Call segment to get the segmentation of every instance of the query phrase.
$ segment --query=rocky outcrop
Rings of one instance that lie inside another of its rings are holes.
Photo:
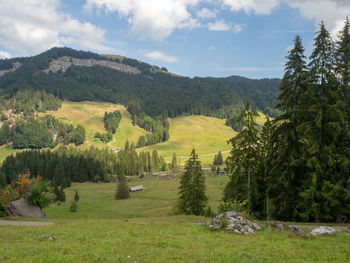
[[[13,67],[10,69],[4,70],[0,70],[0,78],[6,74],[12,72],[13,72],[18,69],[18,68],[22,66],[23,65],[19,62],[13,62]]]
[[[333,234],[337,231],[333,228],[328,226],[321,226],[319,227],[318,227],[312,230],[310,234],[313,236],[316,236],[325,235]]]
[[[290,226],[289,229],[290,227],[290,232],[296,235],[304,236],[306,234],[304,230],[301,229],[296,226]]]
[[[47,219],[46,215],[45,214],[39,207],[31,204],[23,197],[19,199],[10,203],[6,210],[9,216],[13,216],[32,217],[42,219]]]
[[[258,224],[250,221],[238,215],[239,214],[235,211],[228,211],[230,212],[225,212],[218,215],[214,218],[212,220],[210,224],[209,225],[210,228],[217,230],[221,230],[231,231],[234,233],[238,234],[253,235],[255,234],[255,230],[260,230],[263,228]]]
[[[71,58],[72,57],[62,56],[64,57],[60,57],[57,59],[52,61],[47,69],[43,70],[43,72],[47,73],[51,72],[55,73],[59,71],[65,72],[69,67],[74,66],[91,67],[96,66],[100,66],[109,68],[123,72],[131,74],[140,74],[141,72],[136,68],[131,66],[116,62],[107,60],[83,59]]]

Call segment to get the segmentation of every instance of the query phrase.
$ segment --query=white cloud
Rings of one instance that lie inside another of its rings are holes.
[[[212,31],[226,31],[230,29],[230,25],[226,24],[223,20],[217,20],[219,21],[215,21],[215,23],[208,23],[208,29]]]
[[[216,18],[216,14],[215,12],[210,10],[206,8],[202,8],[201,10],[197,11],[197,15],[199,18],[206,19],[211,19]]]
[[[236,12],[239,11],[244,11],[247,13],[254,12],[257,14],[270,14],[271,10],[279,5],[279,0],[221,0],[222,4],[222,6],[227,7],[232,11]]]
[[[236,24],[233,28],[234,32],[237,33],[241,32],[243,29],[244,25]]]
[[[0,51],[0,59],[7,59],[11,58],[11,54],[5,51]]]
[[[291,0],[283,0],[288,3],[291,7],[299,9],[301,15],[307,19],[315,21],[316,28],[319,28],[318,24],[323,20],[328,30],[330,30],[332,37],[336,37],[339,30],[343,27],[345,19],[350,13],[350,1],[346,0]]]
[[[158,50],[154,50],[156,51],[144,51],[142,52],[144,57],[154,60],[162,61],[164,62],[173,63],[178,62],[178,58],[174,57],[175,56],[168,55]]]
[[[125,0],[121,1],[107,0],[87,0],[85,7],[85,10],[91,10],[96,7],[99,10],[103,10],[108,13],[111,12],[117,12],[121,17],[125,17],[131,26],[131,33],[142,39],[148,38],[156,41],[160,41],[169,36],[176,29],[199,27],[199,23],[192,15],[189,10],[192,7],[196,6],[201,0],[149,0],[145,1],[139,0]]]
[[[59,4],[59,0],[13,0],[9,1],[5,0],[0,0],[0,41],[1,45],[8,49],[18,52],[18,55],[30,55],[41,52],[55,46],[59,46],[71,44],[76,44],[86,48],[98,51],[106,51],[111,49],[105,45],[104,30],[86,22],[84,23],[72,18],[70,15],[57,11]]]

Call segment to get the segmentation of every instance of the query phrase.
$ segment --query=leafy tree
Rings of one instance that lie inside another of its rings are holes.
[[[41,208],[47,207],[53,200],[53,196],[51,192],[50,182],[46,181],[34,181],[30,188],[29,192],[26,196],[26,199],[31,203],[35,205],[37,205]]]
[[[194,148],[191,153],[190,157],[186,163],[185,170],[183,175],[180,180],[178,206],[180,213],[191,214],[196,215],[196,216],[205,214],[205,208],[208,202],[208,198],[205,193],[206,189],[205,182],[205,178],[200,164]]]
[[[80,125],[78,125],[75,130],[73,137],[73,140],[76,146],[78,146],[84,143],[86,135],[86,133],[84,127]]]
[[[119,176],[119,177],[117,189],[115,196],[116,199],[128,199],[129,197],[129,188],[126,179],[127,178],[123,175]]]
[[[250,213],[253,206],[252,201],[252,177],[256,183],[257,170],[259,162],[259,154],[258,150],[259,132],[258,124],[256,122],[256,118],[258,117],[258,113],[253,109],[249,101],[247,101],[244,109],[241,114],[239,119],[243,122],[244,126],[243,131],[228,141],[233,146],[229,156],[226,161],[227,171],[231,174],[229,183],[225,186],[223,202],[236,199],[240,201],[248,200],[247,203],[247,212]],[[256,184],[254,182],[253,195],[255,195]]]

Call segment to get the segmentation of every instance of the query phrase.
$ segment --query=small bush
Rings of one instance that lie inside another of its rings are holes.
[[[245,212],[246,211],[247,201],[246,201],[229,200],[225,202],[220,204],[219,207],[219,213],[230,211],[243,212]]]
[[[71,211],[69,212],[76,212],[78,208],[77,203],[74,201],[73,201],[70,206],[69,210]]]
[[[75,191],[74,201],[77,202],[78,202],[80,198],[79,195],[78,191],[76,190]]]
[[[47,207],[54,199],[54,195],[52,194],[52,190],[50,186],[49,182],[44,181],[40,182],[35,181],[31,186],[29,192],[26,196],[26,198],[31,204],[39,206],[41,208]]]

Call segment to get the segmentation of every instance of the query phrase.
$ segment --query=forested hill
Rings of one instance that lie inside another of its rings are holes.
[[[81,101],[85,100],[96,101],[107,101],[125,105],[132,114],[139,114],[144,113],[152,117],[161,115],[165,117],[173,117],[184,114],[199,114],[227,118],[241,109],[244,101],[247,97],[260,110],[270,115],[274,115],[273,109],[279,89],[279,79],[252,80],[235,76],[224,78],[192,78],[179,76],[168,72],[166,68],[162,68],[128,58],[119,56],[98,55],[90,52],[78,51],[68,48],[53,48],[37,56],[4,60],[0,60],[0,87],[2,96],[6,98],[12,97],[20,90],[26,89],[43,90],[60,98],[73,101]]]

